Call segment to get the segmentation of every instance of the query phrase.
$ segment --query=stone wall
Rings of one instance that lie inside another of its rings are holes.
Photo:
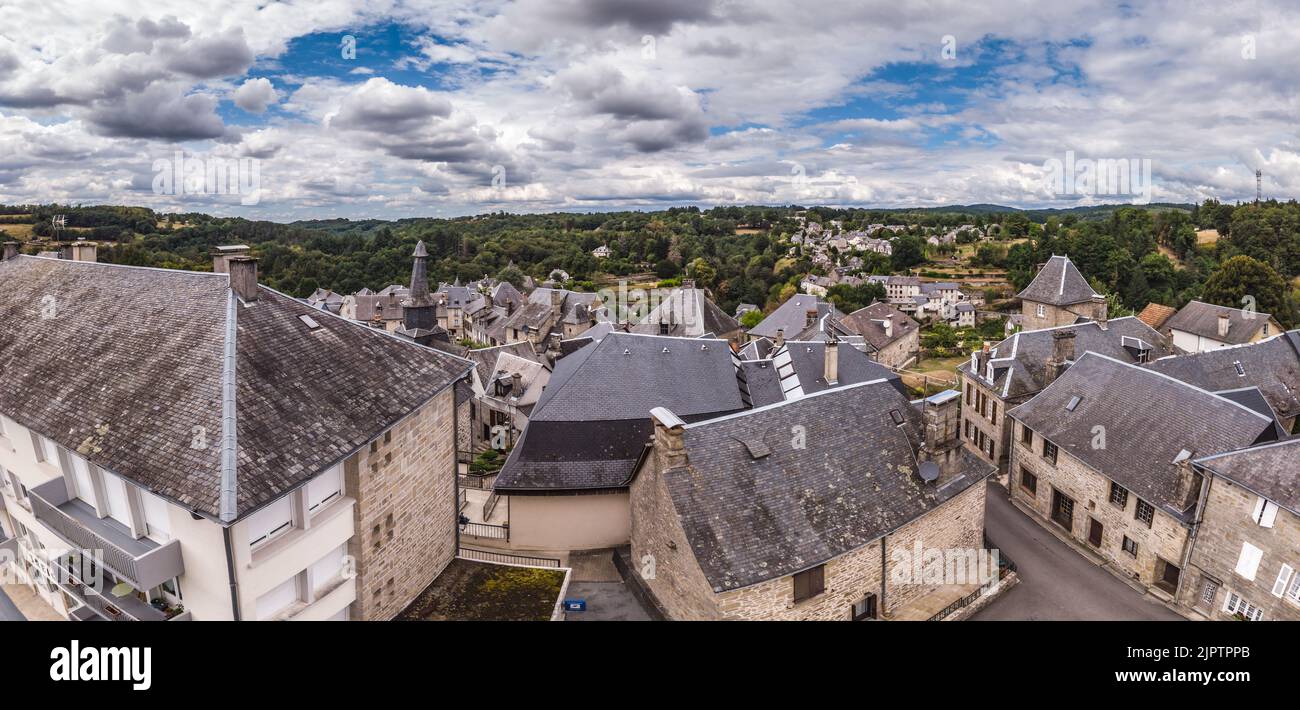
[[[963,371],[958,370],[962,393],[962,425],[960,435],[965,446],[983,460],[998,466],[999,474],[1006,473],[1012,423],[1006,412],[1009,405],[992,389]],[[981,393],[987,401],[982,412],[977,408]],[[984,442],[981,448],[979,433],[984,434]],[[992,454],[988,449],[992,441]],[[996,415],[992,412],[996,404]]]
[[[1300,572],[1300,519],[1284,508],[1278,511],[1273,528],[1261,527],[1252,516],[1259,496],[1225,479],[1216,477],[1210,481],[1202,522],[1197,534],[1179,602],[1209,618],[1219,620],[1232,618],[1224,609],[1228,594],[1235,593],[1263,610],[1263,619],[1300,621],[1300,604],[1285,596],[1274,596],[1273,589],[1283,564],[1289,565],[1295,574]],[[1254,580],[1249,580],[1234,572],[1243,544],[1247,542],[1262,550],[1263,554]],[[1207,580],[1218,586],[1211,600],[1203,599]]]
[[[876,361],[889,367],[898,368],[902,367],[910,360],[916,356],[919,350],[919,335],[920,329],[918,328],[890,343],[876,354]]]
[[[456,452],[454,387],[447,387],[431,401],[383,435],[347,463],[345,474],[347,492],[358,501],[354,511],[355,534],[347,547],[357,564],[357,598],[352,611],[353,620],[388,620],[400,612],[443,571],[456,554]]]
[[[1041,317],[1036,314],[1040,304],[1027,300],[1022,301],[1023,330],[1034,330],[1074,324],[1079,316],[1094,320],[1100,319],[1106,313],[1106,304],[1102,302],[1086,302],[1062,306],[1042,304],[1045,314]]]
[[[1017,424],[1010,464],[1010,487],[1016,500],[1038,515],[1040,525],[1063,534],[1098,553],[1117,570],[1149,587],[1157,581],[1158,560],[1162,559],[1177,566],[1182,564],[1188,529],[1157,505],[1151,527],[1134,517],[1139,496],[1131,490],[1123,509],[1110,502],[1110,480],[1062,449],[1058,452],[1056,466],[1042,457],[1044,439],[1035,432],[1031,449],[1024,444]],[[1068,529],[1050,519],[1054,488],[1074,500],[1072,527]],[[1096,547],[1089,543],[1090,519],[1097,519],[1103,526],[1101,545]],[[1022,472],[1025,468],[1038,477],[1035,494],[1024,488]],[[1136,557],[1123,551],[1121,546],[1124,535],[1138,543]]]

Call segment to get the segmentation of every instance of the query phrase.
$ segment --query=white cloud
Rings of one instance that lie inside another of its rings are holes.
[[[279,95],[269,80],[263,76],[259,78],[246,80],[233,94],[235,104],[246,111],[253,113],[263,113],[272,104],[278,101]]]

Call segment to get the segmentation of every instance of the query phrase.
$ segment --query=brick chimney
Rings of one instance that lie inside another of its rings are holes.
[[[827,341],[824,348],[824,378],[828,385],[835,385],[838,381],[838,340],[832,335],[830,340]]]
[[[17,257],[19,253],[19,243],[15,241],[6,241],[3,246],[3,261],[11,260]]]
[[[655,407],[650,412],[654,425],[654,453],[657,470],[661,472],[668,469],[686,465],[688,461],[682,438],[685,423],[665,407]]]
[[[97,262],[97,244],[93,242],[85,242],[79,241],[73,243],[70,248],[70,259],[74,261],[93,263]]]
[[[1226,314],[1222,314],[1218,316],[1218,322],[1217,331],[1219,338],[1226,338],[1230,328],[1230,317]]]
[[[237,256],[228,258],[227,264],[230,286],[244,303],[251,303],[257,301],[259,291],[257,269],[257,258],[245,256]]]
[[[1068,331],[1054,331],[1052,335],[1053,341],[1053,352],[1046,365],[1045,372],[1045,386],[1055,381],[1067,368],[1069,363],[1075,360],[1075,340],[1076,334],[1072,329]]]

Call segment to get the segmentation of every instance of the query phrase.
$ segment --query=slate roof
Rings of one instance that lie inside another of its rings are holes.
[[[810,294],[796,294],[786,301],[748,332],[751,337],[760,337],[775,338],[778,330],[783,330],[785,338],[795,338],[810,328],[806,317],[809,312],[816,311],[818,320],[829,313],[838,318],[844,316],[828,302]]]
[[[1300,516],[1300,437],[1284,441],[1257,446],[1198,459],[1196,464],[1214,474],[1228,479]]]
[[[1284,419],[1300,416],[1300,330],[1294,330],[1256,343],[1164,358],[1148,363],[1151,369],[1210,391],[1231,390],[1249,386],[1258,387],[1274,411]]]
[[[706,418],[744,408],[731,351],[725,340],[664,337],[614,332],[558,361],[522,435],[496,480],[495,490],[510,493],[626,487],[653,431],[649,416],[650,409],[664,405],[685,418]]]
[[[279,497],[345,458],[468,373],[470,363],[326,313],[262,286],[258,301],[246,306],[232,298],[228,275],[151,269],[27,257],[0,262],[0,384],[0,410],[15,421],[156,494],[210,518],[220,516],[224,347],[234,337],[236,437],[236,519]],[[201,449],[191,448],[197,426],[202,428],[210,445]],[[55,308],[52,320],[40,317],[46,303]],[[313,331],[300,318],[308,314],[320,325]]]
[[[1177,312],[1176,308],[1158,303],[1151,302],[1136,316],[1153,329],[1160,330],[1166,321]]]
[[[920,482],[911,448],[922,436],[920,413],[887,382],[870,382],[842,388],[745,413],[687,425],[682,433],[688,464],[661,473],[693,554],[709,583],[717,593],[796,573],[871,543],[944,503],[992,473],[994,469],[961,448],[961,469],[930,486]],[[794,425],[806,427],[806,447],[794,449],[790,433]],[[898,411],[906,420],[905,428],[894,425],[889,412]],[[751,447],[771,452],[757,459],[750,453]]]
[[[669,323],[669,335],[685,337],[723,336],[739,329],[739,323],[709,299],[704,289],[692,288],[675,288],[644,317],[639,324],[632,327],[633,332],[648,334],[660,334],[660,324]]]
[[[1273,420],[1235,402],[1147,369],[1094,353],[1087,353],[1049,386],[1026,403],[1010,410],[1007,414],[1091,468],[1176,516],[1185,512],[1175,495],[1179,471],[1174,461],[1183,449],[1198,458],[1248,446],[1273,436]],[[1096,425],[1105,427],[1105,447],[1094,447]],[[1074,397],[1081,398],[1072,412],[1066,408]]]
[[[1271,318],[1270,314],[1258,312],[1250,313],[1240,309],[1230,308],[1192,300],[1164,323],[1165,330],[1178,330],[1229,344],[1243,344],[1249,342],[1258,332],[1269,324]],[[1226,336],[1219,335],[1218,324],[1220,315],[1227,315],[1229,319],[1229,328]]]
[[[1017,297],[1031,302],[1062,306],[1091,301],[1097,294],[1067,256],[1053,255],[1030,283]]]
[[[919,328],[919,323],[888,303],[877,301],[838,320],[852,332],[862,336],[868,344],[878,351]],[[883,320],[892,320],[891,336],[885,336]]]
[[[1146,359],[1153,360],[1170,355],[1172,351],[1166,343],[1165,338],[1135,317],[1128,316],[1108,321],[1105,331],[1098,322],[1088,321],[1068,326],[1017,332],[991,349],[990,356],[995,375],[991,383],[985,378],[986,372],[974,372],[969,359],[957,369],[991,387],[1007,401],[1030,395],[1044,388],[1046,380],[1046,366],[1053,353],[1053,332],[1073,331],[1075,335],[1075,359],[1087,352],[1094,352],[1131,363],[1139,362],[1138,355],[1143,344],[1150,348]]]

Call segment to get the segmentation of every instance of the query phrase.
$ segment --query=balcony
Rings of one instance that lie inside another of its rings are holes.
[[[61,589],[81,604],[69,614],[73,620],[144,621],[190,620],[191,616],[188,611],[182,611],[171,616],[140,598],[136,589],[120,597],[111,592],[101,591],[82,581],[71,571],[80,568],[75,553],[60,558],[56,572],[59,578],[55,581]],[[106,575],[99,585],[104,591],[117,586],[117,581]]]
[[[35,517],[55,534],[77,550],[98,551],[102,557],[99,561],[116,576],[137,589],[148,590],[182,574],[184,568],[179,541],[173,540],[161,545],[148,539],[136,539],[125,525],[109,518],[100,518],[92,507],[79,500],[69,499],[64,479],[55,479],[30,489],[30,499]]]

